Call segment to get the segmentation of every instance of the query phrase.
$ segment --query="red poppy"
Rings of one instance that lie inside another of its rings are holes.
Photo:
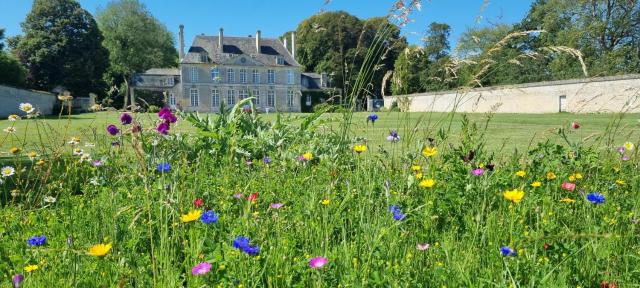
[[[544,250],[548,250],[551,246],[550,244],[546,243],[544,243]]]
[[[577,186],[573,183],[569,182],[564,182],[561,186],[562,189],[569,191],[574,191],[576,187]]]
[[[614,282],[602,281],[600,285],[601,288],[616,288],[618,287],[616,282]]]
[[[258,193],[253,193],[249,195],[247,199],[249,200],[247,201],[255,201],[258,197]]]
[[[572,122],[571,124],[571,128],[575,130],[575,129],[579,129],[580,128],[580,124],[576,122]]]
[[[194,206],[196,207],[200,207],[204,204],[204,200],[201,198],[196,198],[193,203]]]

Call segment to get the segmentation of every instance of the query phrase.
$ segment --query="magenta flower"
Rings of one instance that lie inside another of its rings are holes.
[[[420,251],[422,251],[427,250],[430,246],[430,244],[428,243],[417,243],[416,245],[416,249]]]
[[[163,122],[159,124],[156,129],[157,129],[158,133],[162,134],[163,135],[167,135],[170,128],[169,124],[165,122]]]
[[[622,161],[626,161],[630,160],[630,157],[627,155],[623,155],[621,159]]]
[[[122,125],[127,125],[132,123],[132,117],[131,115],[127,113],[123,113],[120,118]]]
[[[211,270],[212,266],[213,265],[207,262],[203,262],[196,265],[192,268],[192,275],[196,276],[198,275],[202,275],[207,273]]]
[[[580,124],[577,122],[572,122],[571,124],[571,128],[575,130],[579,129],[580,128]]]
[[[328,259],[323,257],[314,257],[309,261],[309,265],[310,267],[315,269],[320,268],[324,266],[328,263]]]
[[[476,168],[471,171],[472,174],[476,176],[479,176],[484,174],[485,170],[481,168]]]
[[[92,161],[92,166],[97,167],[103,166],[104,164],[105,163],[101,160],[96,160]]]
[[[118,134],[120,130],[119,131],[118,127],[112,124],[108,126],[107,127],[107,131],[110,135],[114,136]]]
[[[283,207],[285,205],[282,203],[271,203],[270,206],[271,209],[279,209]]]
[[[621,154],[624,154],[626,150],[626,148],[622,146],[618,147],[617,148],[617,152]]]

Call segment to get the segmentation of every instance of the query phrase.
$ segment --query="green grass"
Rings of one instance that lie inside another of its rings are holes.
[[[553,143],[562,143],[562,139],[556,135],[558,128],[565,127],[575,120],[583,126],[576,133],[571,135],[572,139],[587,138],[595,142],[598,136],[604,136],[604,132],[617,120],[623,118],[617,124],[618,130],[614,135],[614,141],[631,138],[640,132],[640,114],[579,114],[557,113],[555,114],[494,114],[488,125],[486,143],[490,151],[511,151],[515,149],[525,149],[532,143],[549,140]],[[459,138],[461,114],[455,114],[452,119],[448,113],[414,113],[380,112],[378,121],[373,125],[365,123],[368,113],[355,113],[353,119],[352,136],[366,138],[375,146],[380,145],[390,147],[384,140],[390,129],[397,129],[402,139],[415,130],[415,136],[411,141],[417,143],[427,137],[434,137],[440,128],[448,129],[451,122],[451,142]],[[50,126],[38,132],[28,120],[13,122],[0,119],[0,127],[4,128],[13,125],[17,128],[20,139],[26,139],[26,143],[19,142],[5,134],[0,140],[0,150],[5,151],[14,146],[20,146],[30,149],[39,146],[42,138],[46,140],[55,139],[60,143],[73,136],[80,136],[86,141],[96,141],[96,135],[102,135],[107,125],[119,123],[119,112],[101,112],[58,117],[48,117],[47,121]],[[182,122],[173,127],[175,133],[193,133],[195,129],[188,123]],[[156,114],[138,114],[145,128],[153,127]],[[342,120],[341,114],[328,114],[323,117],[334,120],[328,125],[328,129],[337,129],[337,123]],[[471,121],[482,123],[486,118],[486,114],[467,114]],[[276,117],[276,113],[260,115],[266,120],[273,121]],[[291,114],[287,113],[282,116],[300,117],[306,114]]]

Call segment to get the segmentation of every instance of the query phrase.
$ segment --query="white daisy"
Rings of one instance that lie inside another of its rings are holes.
[[[54,197],[50,196],[45,196],[43,199],[44,202],[49,203],[54,203],[58,200]]]
[[[2,177],[9,177],[15,174],[15,169],[13,167],[9,166],[4,166],[0,171],[0,175],[1,173]]]
[[[78,137],[72,137],[70,141],[68,143],[69,145],[74,146],[78,145],[80,142],[80,138]]]
[[[90,154],[82,154],[79,161],[81,162],[85,162],[85,161],[89,162],[92,161],[91,156],[90,158]]]
[[[19,109],[29,114],[33,113],[35,110],[34,106],[32,104],[28,103],[22,103],[19,105]]]
[[[15,114],[11,114],[13,115],[9,115],[8,118],[9,121],[16,121],[21,119],[21,117]]]
[[[84,154],[84,151],[81,149],[79,148],[77,148],[73,150],[73,155],[78,156],[80,156]]]
[[[17,130],[16,129],[15,127],[11,126],[12,127],[8,127],[4,129],[3,130],[3,131],[9,134],[15,134]]]

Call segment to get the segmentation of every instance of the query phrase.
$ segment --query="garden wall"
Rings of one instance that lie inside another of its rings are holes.
[[[505,86],[486,87],[464,91],[450,91],[421,93],[397,96],[384,97],[385,107],[390,108],[396,100],[401,108],[405,104],[410,112],[423,112],[427,111],[444,112],[455,110],[459,112],[477,112],[482,113],[492,111],[499,113],[551,113],[562,112],[585,113],[634,112],[640,112],[640,74],[570,80],[542,82]]]
[[[50,93],[32,90],[19,89],[7,86],[0,85],[0,117],[5,118],[9,115],[13,114],[24,115],[24,113],[18,109],[20,103],[31,103],[41,114],[48,115],[52,113],[54,104],[57,100],[56,96]]]

